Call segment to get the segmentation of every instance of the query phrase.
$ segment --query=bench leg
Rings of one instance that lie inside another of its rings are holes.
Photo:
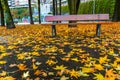
[[[101,24],[97,24],[96,29],[96,35],[99,36],[100,36],[101,30]]]
[[[52,25],[52,37],[55,37],[56,35],[56,26],[54,25]]]

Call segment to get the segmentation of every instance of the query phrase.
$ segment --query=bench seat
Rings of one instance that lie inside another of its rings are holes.
[[[96,24],[96,35],[99,36],[100,36],[100,31],[101,33],[100,29],[101,31],[101,24],[106,23],[108,20],[109,22],[109,14],[85,14],[81,15],[60,15],[50,16],[46,16],[45,19],[47,22],[52,22],[52,37],[55,37],[56,35],[56,24],[58,24],[57,21],[86,21],[84,23],[82,22],[78,24],[83,24],[87,22],[88,24],[92,24],[90,23],[95,24]],[[68,25],[71,24],[73,23],[68,23]]]

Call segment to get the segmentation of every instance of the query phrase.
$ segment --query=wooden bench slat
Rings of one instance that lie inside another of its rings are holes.
[[[46,16],[45,19],[47,21],[76,21],[74,20],[79,21],[92,20],[109,20],[109,14],[87,14],[83,15],[62,15],[50,16]]]

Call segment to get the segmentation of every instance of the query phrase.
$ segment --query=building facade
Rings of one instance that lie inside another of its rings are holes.
[[[14,7],[12,8],[17,7],[28,7],[28,0],[8,0],[8,4],[10,7],[10,8]],[[35,0],[31,0],[31,3],[32,5],[35,4]]]

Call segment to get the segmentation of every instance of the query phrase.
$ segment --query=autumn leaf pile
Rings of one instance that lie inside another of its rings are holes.
[[[79,23],[77,27],[69,27],[66,25],[58,24],[57,27],[57,36],[53,38],[51,36],[51,26],[49,25],[27,25],[17,26],[17,28],[8,30],[3,27],[0,27],[0,80],[120,80],[120,23],[108,23],[106,24],[102,24],[101,35],[100,37],[96,37],[95,34],[96,28],[96,24],[80,24]]]

